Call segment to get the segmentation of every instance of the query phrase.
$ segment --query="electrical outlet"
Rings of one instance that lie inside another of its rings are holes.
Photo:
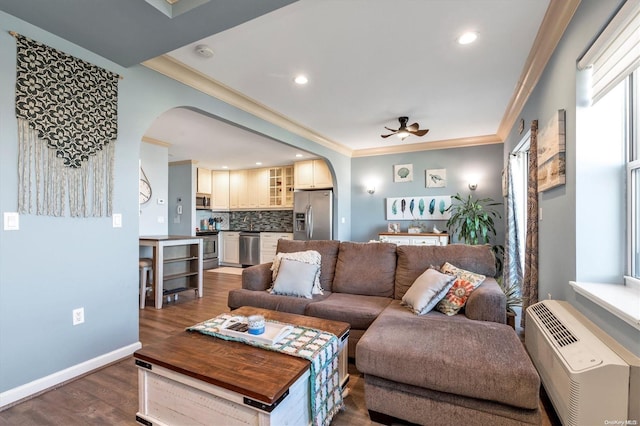
[[[84,323],[84,308],[82,307],[83,308],[78,308],[73,310],[72,313],[73,326],[78,325]]]

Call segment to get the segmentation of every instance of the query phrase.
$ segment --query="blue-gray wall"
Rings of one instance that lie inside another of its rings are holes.
[[[167,174],[168,152],[167,147],[157,145],[148,143],[142,143],[140,147],[140,162],[146,176],[150,183],[152,190],[152,196],[149,202],[139,206],[140,213],[139,222],[140,227],[139,230],[140,235],[148,236],[155,235],[166,235],[168,227],[168,220],[172,220],[173,216],[168,214],[168,178]],[[159,199],[164,200],[164,204],[158,204]]]
[[[62,39],[0,11],[0,148],[0,213],[17,211],[17,128],[14,111],[15,61],[15,40],[7,32],[14,31],[120,74],[125,78],[119,82],[118,135],[115,157],[114,212],[122,214],[123,228],[113,228],[111,218],[56,218],[21,214],[19,231],[0,231],[0,405],[19,389],[34,387],[37,380],[54,380],[62,370],[75,368],[82,363],[101,362],[106,355],[130,350],[138,344],[138,239],[139,235],[138,174],[141,138],[157,116],[174,107],[187,106],[194,107],[326,158],[336,178],[337,217],[345,217],[345,223],[336,223],[338,239],[350,239],[350,158],[286,131],[247,113],[140,66],[125,69]],[[85,307],[85,324],[72,327],[72,309]]]
[[[454,195],[458,193],[465,197],[471,193],[474,198],[491,198],[502,204],[501,177],[503,167],[502,156],[503,144],[489,145],[465,148],[446,149],[378,156],[356,158],[352,159],[352,241],[365,241],[378,238],[378,233],[387,231],[385,199],[393,197],[428,195]],[[426,169],[446,169],[447,177],[447,186],[443,188],[425,188],[425,173]],[[413,164],[414,181],[398,183],[393,181],[393,166],[399,164]],[[496,222],[498,233],[495,243],[504,244],[504,231],[503,218]],[[440,230],[446,230],[446,221],[420,221],[430,230],[435,225]],[[470,191],[468,186],[470,178],[477,180],[478,188],[474,191]],[[368,183],[375,183],[376,190],[374,194],[369,194],[366,190]],[[400,221],[404,233],[411,221]],[[503,215],[503,205],[496,208]]]
[[[578,279],[588,281],[603,276],[622,275],[619,243],[611,242],[610,237],[613,232],[618,242],[623,237],[624,227],[619,214],[607,215],[603,213],[595,217],[592,213],[585,214],[584,209],[594,209],[594,199],[601,201],[601,197],[612,197],[616,191],[592,186],[589,167],[584,161],[590,156],[585,150],[584,141],[576,136],[580,116],[577,98],[584,95],[577,93],[576,87],[582,85],[577,80],[576,61],[599,32],[619,5],[620,0],[583,0],[578,9],[521,114],[528,126],[533,119],[539,120],[540,127],[544,126],[558,109],[566,109],[566,184],[539,194],[539,205],[542,210],[542,219],[539,224],[539,299],[546,299],[550,294],[553,299],[568,300],[585,315],[635,354],[640,356],[640,332],[582,296],[576,295],[569,285],[569,281]],[[515,125],[504,144],[504,159],[518,142],[520,138]]]

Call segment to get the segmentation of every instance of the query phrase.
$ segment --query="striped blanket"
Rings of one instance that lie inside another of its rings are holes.
[[[221,325],[233,316],[229,314],[222,314],[216,317],[197,324],[186,329],[226,340],[240,341],[250,345],[310,360],[310,375],[311,417],[313,426],[324,426],[329,425],[333,417],[344,405],[339,379],[338,358],[339,342],[337,336],[324,331],[295,325],[292,332],[273,345],[265,345],[252,340],[229,336],[218,333]],[[269,322],[278,323],[274,321],[266,320]]]

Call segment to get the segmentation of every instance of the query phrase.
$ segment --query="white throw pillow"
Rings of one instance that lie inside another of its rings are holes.
[[[309,298],[310,299],[313,297],[312,290],[314,286],[314,281],[320,265],[311,264],[289,259],[282,259],[279,266],[279,272],[271,291],[272,294],[287,295]]]
[[[445,296],[455,280],[456,277],[442,273],[434,269],[428,269],[417,278],[402,298],[402,304],[406,306],[416,314],[421,315],[425,314],[432,310],[441,299]]]
[[[314,250],[285,253],[281,252],[276,254],[271,268],[272,272],[272,281],[275,282],[277,278],[281,261],[283,259],[295,260],[301,262],[321,266],[321,256],[319,252]],[[323,294],[323,290],[321,287],[319,279],[320,275],[320,268],[318,268],[316,276],[314,279],[314,284],[312,294]]]

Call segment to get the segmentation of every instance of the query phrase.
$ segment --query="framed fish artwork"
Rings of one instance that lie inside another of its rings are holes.
[[[448,220],[452,214],[447,210],[451,204],[451,195],[443,196],[411,196],[391,198],[386,198],[386,220]]]

